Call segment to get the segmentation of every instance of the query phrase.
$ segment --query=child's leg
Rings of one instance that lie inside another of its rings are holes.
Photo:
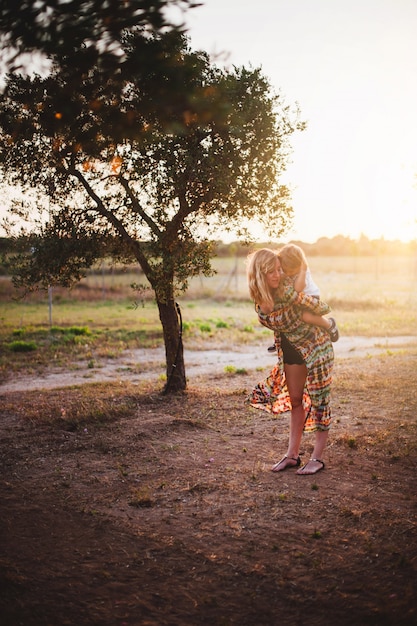
[[[310,311],[304,310],[302,313],[302,318],[304,322],[313,325],[318,326],[326,330],[329,334],[332,342],[336,342],[339,338],[339,332],[337,328],[336,321],[332,318],[327,318],[311,313]]]
[[[313,325],[318,326],[326,330],[330,329],[331,325],[330,321],[324,317],[318,315],[306,310],[302,311],[302,318],[304,322]]]

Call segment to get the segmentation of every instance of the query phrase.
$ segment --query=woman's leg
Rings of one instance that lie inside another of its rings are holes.
[[[272,471],[282,471],[287,467],[296,466],[300,464],[298,459],[301,440],[306,416],[303,404],[303,395],[307,373],[307,369],[305,365],[291,364],[284,364],[287,385],[291,401],[292,406],[290,422],[290,428],[288,450],[284,458],[272,468]]]
[[[297,472],[298,474],[303,475],[309,475],[314,474],[324,468],[323,455],[326,445],[329,433],[329,430],[323,431],[317,431],[316,434],[315,443],[312,455],[310,460],[301,468]]]

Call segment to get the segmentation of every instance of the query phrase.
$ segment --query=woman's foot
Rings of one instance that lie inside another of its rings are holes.
[[[308,461],[304,466],[297,471],[297,475],[312,475],[317,473],[325,468],[325,464],[322,460],[313,458]]]
[[[271,471],[276,472],[282,471],[290,467],[299,467],[301,463],[301,460],[299,456],[297,457],[290,457],[286,455],[282,458],[282,459],[271,468]]]

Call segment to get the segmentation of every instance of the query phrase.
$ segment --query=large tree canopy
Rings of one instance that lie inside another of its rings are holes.
[[[178,107],[189,108],[184,102],[186,94],[181,89],[180,77],[174,78],[172,72],[172,61],[166,53],[165,39],[156,35],[171,33],[175,36],[183,33],[184,25],[170,18],[199,5],[193,0],[20,0],[0,0],[0,75],[8,74],[33,73],[38,67],[38,72],[49,73],[52,64],[62,72],[59,97],[67,119],[73,114],[75,123],[77,111],[71,111],[72,93],[78,90],[80,78],[94,72],[96,80],[99,75],[102,84],[112,88],[112,79],[120,80],[120,71],[125,75],[133,70],[136,80],[146,80],[148,89],[152,86],[151,100],[142,100],[145,116],[152,109],[153,113],[168,124],[173,103]],[[110,124],[132,125],[131,114],[114,107],[107,111]],[[127,57],[124,42],[125,33],[136,31],[135,54]]]
[[[133,28],[141,28],[145,34],[154,34],[169,30],[181,28],[169,19],[167,9],[173,6],[185,9],[199,5],[192,0],[14,0],[0,0],[0,46],[3,52],[1,61],[4,69],[13,70],[21,68],[27,62],[21,55],[28,53],[40,53],[60,64],[69,66],[76,60],[76,70],[82,67],[84,72],[94,66],[113,72],[124,59],[123,48],[121,41],[124,32]]]
[[[133,258],[140,264],[155,294],[164,335],[170,390],[182,390],[187,385],[175,298],[191,276],[210,272],[210,230],[219,226],[247,236],[244,225],[255,219],[277,238],[284,230],[291,215],[288,190],[278,183],[289,154],[288,138],[298,128],[302,128],[297,112],[289,109],[272,91],[270,84],[259,69],[221,70],[210,63],[206,54],[190,51],[184,37],[176,32],[144,39],[140,30],[128,33],[122,41],[125,60],[117,75],[105,79],[99,69],[80,74],[68,97],[67,69],[59,66],[46,78],[10,76],[0,104],[0,166],[7,182],[35,192],[35,203],[42,213],[37,229],[20,233],[20,239],[31,245],[31,254],[15,258],[15,281],[28,287],[60,283],[68,285],[100,256],[104,245],[116,255]],[[161,64],[144,72],[141,62],[157,45]],[[170,99],[165,102],[164,115],[160,116],[158,105],[166,83],[170,84]],[[12,208],[22,217],[22,202]]]

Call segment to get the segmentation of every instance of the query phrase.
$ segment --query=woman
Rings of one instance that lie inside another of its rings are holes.
[[[331,421],[330,400],[331,375],[334,358],[333,347],[328,333],[321,328],[307,324],[302,319],[302,310],[307,309],[318,315],[326,315],[331,307],[315,298],[295,291],[291,280],[282,274],[278,252],[263,248],[249,255],[247,268],[249,291],[254,302],[260,323],[274,331],[278,357],[278,362],[266,380],[257,385],[251,394],[250,405],[274,413],[291,411],[288,451],[283,458],[273,466],[272,471],[279,472],[291,467],[299,467],[297,474],[310,475],[324,469],[323,454],[327,441]],[[303,431],[315,433],[315,443],[311,459],[302,467],[299,452]]]

